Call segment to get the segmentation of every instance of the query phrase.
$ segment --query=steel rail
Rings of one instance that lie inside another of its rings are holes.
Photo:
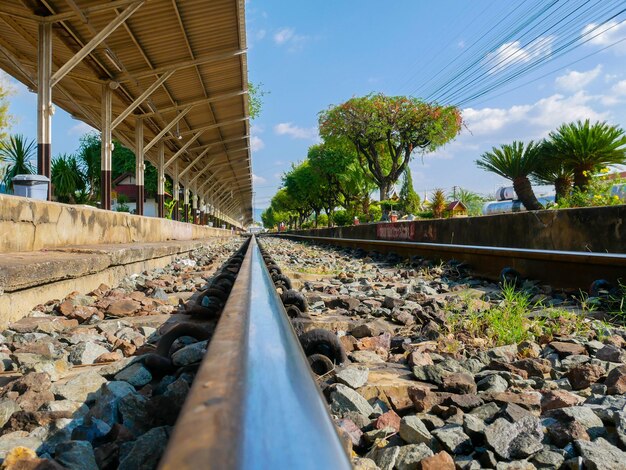
[[[310,371],[306,358],[266,268],[255,238],[251,236],[249,245],[238,275],[204,359],[201,364],[159,467],[164,470],[205,469],[350,469],[351,465],[334,426],[324,399]]]
[[[402,255],[418,255],[426,258],[447,260],[454,259],[468,263],[471,271],[477,275],[492,279],[498,279],[503,268],[511,267],[525,277],[549,282],[554,287],[587,289],[593,280],[604,279],[613,282],[626,279],[626,254],[527,249],[502,247],[417,242],[326,237],[291,234],[271,234],[274,236],[325,243],[341,246]]]

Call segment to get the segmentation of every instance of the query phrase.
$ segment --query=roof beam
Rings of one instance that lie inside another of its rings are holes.
[[[25,8],[16,5],[17,2],[12,2],[13,4],[8,3],[10,2],[2,2],[0,5],[0,14],[3,14],[16,17],[34,21],[38,22],[42,20],[43,17],[36,15],[31,11]]]
[[[147,98],[160,86],[169,78],[176,72],[174,71],[169,71],[160,76],[154,83],[143,92],[111,123],[112,129],[113,129],[123,121]]]
[[[142,6],[144,2],[140,1],[128,7],[123,11],[94,37],[86,44],[68,61],[57,70],[51,77],[51,87],[53,87],[70,71],[77,65],[114,31]]]
[[[166,168],[177,159],[180,155],[184,153],[190,145],[194,142],[202,135],[204,131],[199,131],[187,142],[183,145],[184,146],[177,151],[176,151],[172,157],[164,164],[164,168]],[[210,147],[210,145],[208,145],[204,147]]]
[[[174,71],[208,63],[228,59],[246,53],[246,50],[237,50],[229,52],[217,54],[191,60],[183,61],[165,66],[149,69],[142,69],[131,71],[127,71],[114,75],[114,79],[120,82],[133,81],[169,71],[174,70]]]
[[[238,118],[233,120],[221,122],[207,126],[195,128],[196,129],[185,131],[180,133],[180,135],[187,135],[192,134],[198,131],[211,130],[223,126],[234,124],[240,122],[244,121],[248,118]],[[175,137],[169,137],[166,139],[171,139]]]
[[[237,92],[232,92],[220,94],[215,95],[209,98],[204,98],[195,100],[164,108],[157,109],[157,111],[152,112],[142,113],[142,117],[151,117],[158,114],[162,114],[170,112],[178,111],[188,106],[207,104],[221,100],[239,96],[248,93],[247,91],[235,91]],[[173,73],[175,71],[169,71]]]
[[[195,164],[196,163],[210,150],[210,147],[206,149],[200,154],[186,167],[179,174],[179,179],[187,173]],[[185,185],[188,186],[188,183]]]
[[[51,22],[51,23],[63,21],[78,17],[82,19],[82,17],[88,17],[92,14],[126,6],[132,4],[139,3],[139,0],[111,0],[113,1],[108,1],[95,5],[80,9],[80,12],[74,11],[63,12],[43,17],[40,17],[42,22]]]
[[[171,121],[146,145],[145,150],[146,152],[153,146],[172,128],[194,107],[190,106],[186,108]],[[196,130],[186,132],[189,133],[194,133],[203,129],[194,129]],[[183,135],[181,132],[179,135]]]

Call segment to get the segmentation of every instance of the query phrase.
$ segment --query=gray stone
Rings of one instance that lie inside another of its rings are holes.
[[[561,468],[561,466],[565,460],[565,452],[559,451],[550,450],[549,448],[545,448],[533,457],[532,461],[537,468],[551,468],[549,469]]]
[[[376,463],[381,470],[394,470],[400,451],[400,447],[395,446],[377,450],[375,453],[374,459]]]
[[[136,436],[141,435],[149,430],[153,422],[153,417],[150,413],[147,405],[149,400],[138,393],[126,395],[119,400],[118,408],[121,418],[122,424]]]
[[[596,354],[596,358],[602,361],[607,361],[615,363],[622,363],[626,361],[626,351],[625,351],[618,347],[610,344],[606,344],[602,349],[598,350]]]
[[[433,437],[426,427],[426,425],[416,416],[410,415],[404,417],[401,419],[399,433],[401,438],[406,442],[410,444],[425,444],[430,445]]]
[[[562,416],[566,416],[576,421],[582,425],[592,438],[605,434],[605,430],[602,421],[590,407],[584,406],[572,406],[558,409],[552,413],[558,418]]]
[[[626,411],[622,411],[613,413],[613,419],[615,427],[616,434],[620,444],[623,449],[626,449]]]
[[[454,460],[456,469],[461,470],[480,470],[483,468],[478,461],[474,460],[473,456],[469,455],[458,455],[454,456]]]
[[[396,459],[395,468],[398,470],[413,470],[417,468],[420,461],[425,458],[433,455],[432,451],[424,442],[419,444],[411,444],[400,447],[400,451]]]
[[[337,384],[336,388],[331,394],[331,410],[340,414],[350,411],[357,412],[366,417],[368,417],[374,413],[374,410],[367,400],[354,390],[342,384]]]
[[[13,400],[4,398],[0,400],[0,429],[4,426],[14,412],[21,410],[20,406]]]
[[[85,343],[80,343],[70,348],[69,361],[75,365],[80,365],[93,364],[98,357],[103,354],[109,353],[109,350],[98,344],[93,342],[87,342]]]
[[[512,423],[503,418],[499,418],[486,428],[485,433],[486,440],[490,447],[502,458],[508,460],[518,458],[526,458],[542,450],[541,440],[543,437],[542,427],[539,420],[532,416],[524,416],[519,421]]]
[[[476,416],[471,414],[465,414],[463,417],[463,428],[466,434],[471,438],[473,442],[480,442],[484,437],[484,433],[486,426],[485,422]]]
[[[88,406],[83,403],[70,400],[57,400],[44,405],[43,410],[50,411],[63,412],[67,412],[72,413],[73,418],[84,416],[89,410]]]
[[[36,354],[26,353],[17,353],[13,356],[19,364],[19,370],[24,374],[31,372],[45,372],[50,376],[50,380],[54,382],[59,380],[70,370],[71,366],[64,357],[58,358],[48,358]]]
[[[591,470],[604,470],[608,469],[615,470],[626,470],[626,453],[611,444],[601,437],[592,442],[591,441],[577,440],[573,442],[583,460],[584,468]]]
[[[200,362],[205,355],[208,343],[208,339],[204,341],[200,341],[184,347],[172,354],[172,363],[176,366],[183,366]]]
[[[96,402],[90,410],[88,415],[102,420],[111,426],[118,421],[118,413],[119,403],[122,398],[129,394],[137,394],[133,386],[126,382],[120,381],[113,381],[105,384],[101,387],[97,395]]]
[[[128,357],[116,361],[99,368],[98,373],[104,377],[112,378],[123,369],[128,366],[134,363],[139,362],[140,357]]]
[[[568,370],[575,366],[583,364],[588,362],[592,359],[587,355],[572,355],[562,359],[561,363],[561,367]]]
[[[91,403],[95,398],[95,392],[107,381],[99,374],[93,370],[79,374],[64,384],[55,383],[51,388],[54,395],[63,399],[70,400],[77,402],[82,402]]]
[[[102,438],[108,434],[111,430],[112,426],[97,418],[93,417],[85,418],[80,425],[76,426],[71,435],[74,440],[93,442]]]
[[[530,462],[526,460],[515,460],[517,461],[505,462],[498,462],[496,466],[496,470],[536,470],[536,467]]]
[[[369,458],[362,458],[356,457],[358,458],[353,459],[352,463],[354,470],[379,470],[379,467],[376,465],[375,461]]]
[[[151,429],[141,436],[135,441],[123,444],[120,449],[120,462],[117,470],[151,470],[155,468],[167,444],[172,427],[166,426]]]
[[[58,444],[55,449],[55,459],[69,470],[98,470],[94,453],[91,443],[86,441],[71,441],[64,443]]]
[[[368,379],[369,373],[369,368],[362,366],[349,366],[337,372],[336,377],[338,382],[348,386],[354,389],[356,389],[366,384]]]
[[[470,438],[463,430],[462,426],[454,424],[449,424],[441,428],[432,431],[432,433],[442,444],[445,449],[452,454],[463,454],[471,452],[472,448],[472,443]]]
[[[24,431],[14,431],[0,436],[0,459],[4,459],[8,453],[15,447],[20,446],[28,448],[35,451],[39,448],[42,443],[41,439],[29,435],[29,433]]]
[[[350,353],[350,357],[353,362],[360,363],[385,363],[385,361],[377,354],[373,351],[367,350],[362,350],[360,351],[354,351]]]
[[[497,393],[506,391],[509,385],[507,381],[499,375],[493,374],[495,375],[490,375],[477,382],[477,389],[480,391],[489,392],[493,392]]]
[[[152,380],[152,376],[149,370],[140,363],[136,362],[123,369],[115,375],[115,380],[120,381],[124,381],[136,387],[141,387],[147,384]]]
[[[494,402],[490,402],[483,405],[473,409],[469,414],[477,417],[486,422],[490,422],[499,414],[501,409],[499,405]]]

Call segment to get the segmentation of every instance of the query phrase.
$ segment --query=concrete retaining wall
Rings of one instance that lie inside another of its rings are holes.
[[[88,206],[80,206],[41,201],[20,197],[5,195],[0,195],[0,253],[31,251],[76,245],[161,242],[171,240],[194,240],[230,235],[230,231],[168,220],[102,210]]]
[[[626,253],[626,205],[615,206],[556,210],[548,210],[463,218],[426,220],[381,224],[375,224],[295,231],[295,233],[329,237],[347,238],[404,240],[422,242],[554,250]]]

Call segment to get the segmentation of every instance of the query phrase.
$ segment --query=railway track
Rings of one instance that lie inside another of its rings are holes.
[[[253,236],[247,243],[246,253],[216,331],[198,371],[193,385],[159,468],[164,469],[232,468],[311,469],[325,468],[347,469],[351,466],[332,422],[323,398],[309,370],[309,366],[259,249]]]
[[[485,246],[462,245],[380,240],[375,240],[306,236],[294,234],[282,234],[274,236],[285,238],[384,253],[395,253],[405,256],[417,256],[433,260],[456,260],[466,263],[475,275],[491,279],[499,279],[503,270],[507,268],[514,270],[525,278],[541,280],[560,288],[578,288],[586,291],[594,281],[604,279],[616,285],[620,279],[626,279],[626,254],[618,253],[600,253],[565,251],[527,249]]]

